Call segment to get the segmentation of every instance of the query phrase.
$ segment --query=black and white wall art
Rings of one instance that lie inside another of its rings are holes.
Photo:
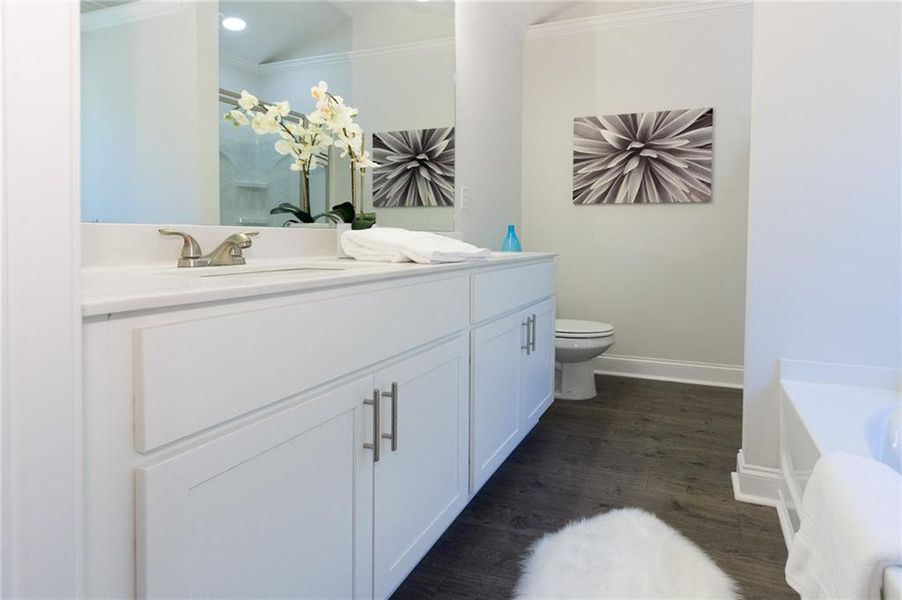
[[[574,119],[573,184],[573,204],[630,204],[705,203],[711,201],[713,145],[713,108],[692,109],[610,115],[598,117],[580,117]]]
[[[373,157],[378,166],[373,170],[373,205],[378,208],[397,207],[420,207],[453,206],[454,199],[455,150],[454,127],[377,133],[373,134]]]

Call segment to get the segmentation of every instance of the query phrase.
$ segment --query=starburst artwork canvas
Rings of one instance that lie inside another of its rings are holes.
[[[373,135],[373,157],[378,166],[373,170],[373,205],[378,208],[395,207],[420,207],[453,206],[454,199],[455,149],[453,127],[379,133]]]
[[[713,146],[713,108],[693,109],[611,115],[596,117],[580,117],[574,119],[573,184],[573,204],[644,204],[705,203],[711,201]]]

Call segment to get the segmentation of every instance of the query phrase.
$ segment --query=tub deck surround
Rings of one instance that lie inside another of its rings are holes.
[[[820,457],[833,452],[844,452],[879,460],[885,429],[892,412],[902,406],[902,371],[895,369],[821,363],[783,359],[781,363],[779,430],[780,448],[780,485],[776,507],[787,548],[790,544],[799,526],[799,511],[806,486],[816,463]],[[886,568],[884,575],[884,598],[902,599],[902,566]]]
[[[83,270],[85,436],[84,595],[102,597],[261,596],[387,598],[552,404],[555,306],[553,254],[496,254],[484,261],[433,265],[365,263],[323,255],[249,257],[247,266],[176,268],[176,244],[168,249],[172,265],[94,266]]]

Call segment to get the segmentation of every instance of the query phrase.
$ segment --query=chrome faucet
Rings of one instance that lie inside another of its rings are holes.
[[[229,236],[210,253],[203,255],[200,246],[194,237],[187,233],[176,230],[160,229],[159,233],[165,236],[178,236],[182,238],[183,244],[180,257],[178,261],[178,267],[198,267],[236,265],[242,265],[246,262],[241,250],[251,247],[252,243],[251,237],[260,234],[256,231],[250,231],[233,234]]]

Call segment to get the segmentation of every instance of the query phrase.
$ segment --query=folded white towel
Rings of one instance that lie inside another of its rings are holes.
[[[428,232],[411,231],[399,228],[374,227],[366,230],[348,231],[341,234],[341,246],[346,254],[358,260],[365,261],[390,262],[444,263],[483,259],[491,255],[488,250],[451,238]]]
[[[902,563],[902,476],[888,466],[873,459],[844,453],[833,453],[820,458],[805,489],[800,515],[801,523],[791,545],[786,567],[786,580],[805,600],[824,599],[879,599],[883,572],[885,567]]]

